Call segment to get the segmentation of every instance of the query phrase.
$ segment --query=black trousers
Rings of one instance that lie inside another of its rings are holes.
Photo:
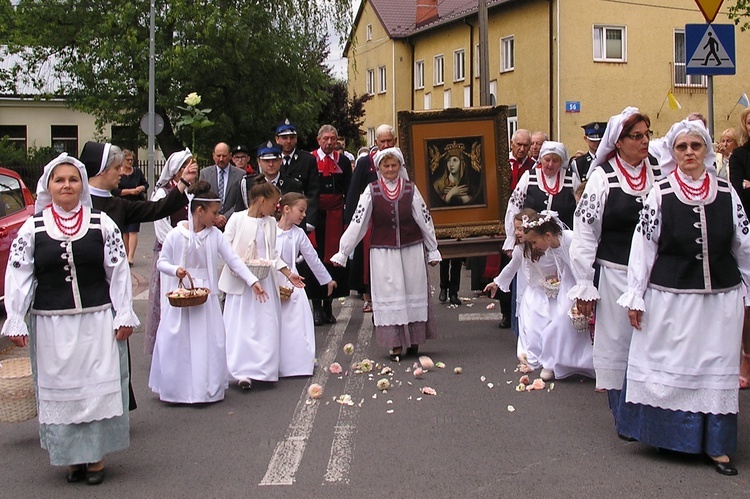
[[[460,286],[461,271],[464,258],[454,258],[452,259],[443,259],[440,263],[440,288],[448,290],[449,294],[453,295],[458,293]]]

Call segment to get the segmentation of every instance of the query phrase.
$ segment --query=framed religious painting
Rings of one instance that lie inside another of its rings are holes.
[[[402,111],[398,113],[399,138],[410,179],[416,184],[430,209],[438,238],[462,239],[473,236],[504,236],[503,220],[510,193],[510,170],[508,165],[507,106],[459,109],[455,108],[438,111]]]

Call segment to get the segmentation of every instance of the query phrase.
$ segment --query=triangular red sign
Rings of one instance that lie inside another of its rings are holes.
[[[704,17],[708,23],[713,22],[717,15],[724,0],[695,0]]]

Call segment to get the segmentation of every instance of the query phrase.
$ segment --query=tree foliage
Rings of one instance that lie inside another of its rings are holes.
[[[174,130],[171,124],[180,119],[179,107],[189,93],[196,92],[202,96],[202,106],[212,109],[211,118],[216,125],[202,130],[196,138],[199,152],[205,156],[217,141],[252,145],[270,137],[277,123],[288,117],[305,133],[317,128],[319,113],[327,101],[330,77],[322,63],[327,55],[326,42],[327,22],[343,31],[349,17],[349,0],[155,0],[156,23],[155,44],[155,81],[156,109],[165,121],[165,130],[157,138],[164,153],[168,154],[192,141],[190,129]],[[20,63],[8,69],[0,83],[3,92],[16,93],[20,83],[43,89],[51,77],[60,80],[60,92],[74,108],[96,115],[99,126],[110,122],[124,126],[123,136],[142,145],[146,136],[137,131],[139,122],[148,109],[149,30],[149,0],[22,0],[9,13],[4,3],[0,8],[9,52],[17,54]]]
[[[750,5],[750,0],[736,0],[735,4],[729,7],[729,18],[734,21],[735,25],[738,25],[743,32],[750,29]]]
[[[367,94],[360,96],[354,95],[350,99],[348,95],[347,82],[333,80],[329,83],[327,91],[328,99],[318,116],[317,121],[320,125],[331,124],[337,129],[339,136],[345,138],[347,142],[347,148],[356,152],[357,148],[364,144],[363,136],[364,132],[361,128],[364,123],[365,112],[364,103],[372,97]],[[317,148],[317,130],[313,130],[299,143],[302,147],[311,150]]]

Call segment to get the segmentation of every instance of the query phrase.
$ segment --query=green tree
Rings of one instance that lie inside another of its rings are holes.
[[[339,135],[347,140],[347,148],[356,152],[357,148],[364,144],[362,127],[365,113],[364,103],[372,97],[366,94],[359,96],[355,93],[350,99],[348,95],[347,83],[340,80],[331,80],[328,85],[327,93],[328,97],[317,119],[318,125],[331,124],[336,128]],[[301,145],[309,150],[317,149],[317,130],[312,130],[306,137]]]
[[[197,150],[204,158],[218,141],[255,144],[269,137],[276,123],[288,117],[305,133],[316,128],[318,116],[328,98],[327,90],[330,77],[322,64],[327,54],[325,34],[329,23],[342,32],[346,27],[351,5],[347,0],[156,0],[155,68],[156,109],[165,121],[165,130],[156,138],[165,155],[191,142],[190,129],[174,130],[172,123],[180,118],[178,109],[188,93],[198,92],[216,125],[203,130],[197,138]],[[136,137],[142,145],[146,136],[137,133],[139,120],[148,110],[149,0],[22,0],[9,12],[5,5],[0,9],[9,52],[17,54],[21,62],[7,69],[0,84],[4,92],[17,93],[18,84],[30,84],[39,89],[43,89],[51,77],[60,81],[60,94],[75,108],[95,115],[100,126],[109,123],[121,124],[121,136]]]
[[[747,19],[750,18],[750,0],[736,0],[736,4],[729,7],[729,18],[734,21],[735,25],[738,25],[743,32],[750,29],[750,21]]]

